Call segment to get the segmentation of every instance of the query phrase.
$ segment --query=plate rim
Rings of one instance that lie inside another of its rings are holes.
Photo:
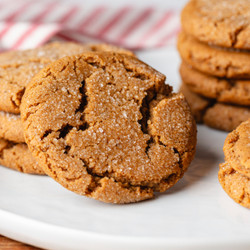
[[[237,237],[233,239],[222,238],[211,241],[209,239],[201,238],[194,239],[184,238],[174,238],[172,237],[168,238],[160,237],[124,236],[92,232],[60,226],[37,220],[20,215],[1,209],[0,210],[0,217],[1,221],[0,226],[0,233],[5,236],[25,243],[40,247],[51,249],[77,249],[82,249],[83,244],[85,249],[99,249],[100,246],[103,249],[124,249],[153,249],[151,248],[164,249],[167,247],[171,249],[186,249],[190,247],[193,249],[216,249],[220,247],[219,249],[236,249],[249,249],[250,245],[250,239],[246,241],[246,238]],[[17,229],[13,233],[13,226]],[[32,235],[30,233],[32,229]]]

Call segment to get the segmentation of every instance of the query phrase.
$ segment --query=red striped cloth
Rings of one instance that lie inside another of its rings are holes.
[[[179,15],[178,11],[149,7],[144,7],[122,6],[116,7],[103,5],[103,6],[92,5],[87,1],[77,5],[68,1],[57,1],[11,0],[0,0],[0,50],[13,49],[24,49],[36,47],[50,40],[62,40],[82,42],[105,42],[133,49],[140,49],[151,48],[174,44],[180,26],[179,21]]]

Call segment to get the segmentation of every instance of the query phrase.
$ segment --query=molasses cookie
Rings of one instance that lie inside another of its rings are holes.
[[[224,148],[225,158],[228,163],[238,172],[247,176],[250,177],[250,119],[243,123],[228,135],[225,141]]]
[[[68,55],[72,55],[81,53],[85,51],[115,51],[132,55],[134,54],[131,52],[117,47],[104,44],[86,44],[68,43],[53,42],[40,47],[39,48],[21,51],[14,51],[2,53],[0,55],[0,110],[8,112],[17,114],[20,112],[19,108],[23,94],[28,83],[32,78],[38,72],[47,65],[56,60],[60,58]]]
[[[197,123],[203,123],[203,117],[205,113],[205,112],[212,104],[212,100],[207,98],[202,97],[199,95],[193,92],[188,88],[186,84],[183,83],[181,86],[179,91],[184,94],[185,97],[187,101],[190,106],[191,111]]]
[[[220,48],[216,47],[212,47],[208,45],[202,43],[190,36],[181,31],[178,38],[178,49],[183,61],[190,65],[197,70],[207,74],[216,76],[220,77],[233,78],[246,78],[250,79],[250,53],[245,51],[227,50]]]
[[[240,124],[250,118],[250,108],[239,106],[230,105],[218,103],[216,103],[207,109],[203,117],[203,122],[207,125],[214,128],[226,131],[231,131],[236,128]]]
[[[21,107],[21,113],[26,140],[32,153],[46,173],[66,188],[72,191],[101,201],[115,203],[130,203],[152,198],[156,191],[163,192],[175,184],[183,175],[194,156],[196,143],[196,126],[188,105],[182,94],[172,94],[172,88],[165,84],[165,76],[134,57],[122,54],[107,52],[92,53],[88,52],[81,55],[62,58],[40,71],[31,81],[24,95]]]
[[[220,168],[218,176],[221,184],[223,188],[227,193],[230,197],[243,206],[250,208],[250,118],[239,126],[227,136],[223,149],[225,154],[225,163],[220,164]]]
[[[44,174],[44,172],[39,166],[35,160],[32,156],[26,144],[22,143],[17,144],[3,139],[0,139],[0,165],[25,173],[32,174]]]
[[[243,122],[250,118],[250,108],[248,107],[225,104],[217,102],[211,99],[205,98],[193,92],[183,83],[180,90],[185,96],[190,106],[191,110],[195,117],[198,122],[203,123],[213,128],[214,128],[226,131],[231,131],[241,124]]]
[[[184,8],[181,15],[181,21],[184,31],[188,34],[203,42],[220,46],[229,48],[250,49],[250,7],[249,0],[208,0],[191,0]]]
[[[6,112],[0,111],[0,138],[4,138],[4,139],[19,143],[21,142],[25,142],[24,137],[22,125],[20,115],[8,113]]]
[[[219,181],[225,192],[236,202],[245,207],[250,208],[250,178],[240,173],[233,168],[232,168],[230,164],[226,162],[221,164],[220,165],[218,176]]]
[[[210,75],[204,74],[196,70],[190,66],[183,62],[180,68],[180,73],[182,80],[188,87],[192,91],[205,97],[215,99],[219,102],[228,103],[246,106],[250,106],[250,80],[221,79]]]

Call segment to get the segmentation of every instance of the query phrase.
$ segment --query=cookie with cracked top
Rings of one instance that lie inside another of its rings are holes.
[[[206,124],[210,127],[221,130],[227,131],[231,131],[241,124],[243,122],[250,118],[250,108],[245,106],[239,106],[221,103],[215,101],[211,99],[203,97],[193,92],[188,88],[187,84],[183,83],[181,86],[180,90],[185,96],[190,106],[192,112],[197,122]]]
[[[223,149],[225,156],[225,163],[220,164],[220,169],[218,175],[219,180],[223,188],[230,197],[243,206],[250,208],[250,118],[241,124],[233,131],[229,133],[225,141]]]
[[[80,44],[69,42],[53,42],[34,49],[32,49],[21,51],[13,51],[2,53],[0,55],[0,110],[16,114],[20,113],[19,108],[23,94],[27,85],[34,75],[47,65],[56,60],[62,57],[81,53],[85,51],[115,51],[132,55],[134,54],[132,52],[127,50],[110,45],[104,44]]]
[[[178,39],[178,49],[183,61],[190,65],[197,70],[207,74],[219,77],[234,78],[239,78],[250,79],[250,53],[247,51],[232,50],[228,50],[216,47],[212,47],[206,44],[204,44],[183,32],[180,32]]]
[[[183,82],[188,86],[190,90],[205,97],[215,99],[217,100],[215,101],[231,104],[241,105],[246,106],[250,106],[250,80],[241,80],[221,78],[214,77],[210,75],[204,74],[196,70],[192,67],[183,62],[180,67],[180,74]]]
[[[28,174],[37,174],[41,175],[45,173],[44,172],[39,166],[33,157],[26,144],[22,143],[14,143],[0,138],[0,165]]]
[[[172,94],[172,88],[165,84],[165,76],[134,57],[122,54],[108,52],[90,53],[63,58],[51,64],[36,75],[27,87],[21,106],[21,113],[26,141],[32,153],[46,173],[66,188],[76,193],[90,197],[104,202],[117,203],[130,203],[152,198],[155,191],[163,192],[175,184],[183,175],[194,156],[196,143],[196,126],[188,105],[182,94]]]
[[[231,165],[232,165],[234,169],[238,171],[238,172],[247,176],[250,178],[250,117],[248,120],[244,122],[228,135],[225,141],[224,147],[223,149],[225,154],[225,158],[227,162]]]
[[[208,0],[191,0],[184,8],[181,15],[181,21],[184,31],[188,34],[203,42],[229,48],[246,49],[250,49],[250,7],[249,0]]]
[[[225,162],[225,163],[220,164],[220,166],[218,174],[218,178],[220,183],[224,190],[234,201],[247,208],[250,208],[250,178],[247,176],[240,173],[233,168],[232,167],[229,163]]]

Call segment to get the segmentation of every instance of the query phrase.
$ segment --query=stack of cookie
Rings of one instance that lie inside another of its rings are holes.
[[[220,168],[218,176],[220,183],[227,194],[235,201],[245,207],[250,208],[250,119],[241,124],[237,129],[228,134],[223,148],[225,155],[225,163],[220,164]]]
[[[248,0],[212,0],[208,1],[204,0],[191,0],[183,9],[181,18],[183,31],[180,33],[178,41],[178,48],[182,61],[180,68],[180,72],[183,83],[181,89],[189,103],[197,122],[203,122],[209,126],[226,131],[230,131],[234,129],[242,122],[250,118],[250,17],[250,5]]]
[[[103,44],[89,44],[85,45],[73,43],[64,43],[54,42],[35,49],[20,51],[15,51],[3,53],[0,56],[0,164],[26,173],[43,174],[44,172],[35,161],[31,155],[25,142],[20,115],[20,105],[25,89],[32,77],[47,65],[56,60],[64,56],[78,54],[87,51],[118,51],[129,55],[133,55],[133,53],[129,51],[109,45]]]
[[[82,45],[71,43],[53,43],[37,49],[19,52],[8,52],[0,56],[0,93],[1,97],[0,106],[1,113],[0,140],[0,164],[27,173],[46,174],[66,188],[78,194],[93,198],[101,201],[115,203],[125,203],[136,202],[154,197],[154,192],[163,192],[171,187],[183,176],[194,156],[196,145],[196,125],[184,95],[172,93],[172,87],[165,84],[165,76],[136,58],[132,52],[107,45]]]

